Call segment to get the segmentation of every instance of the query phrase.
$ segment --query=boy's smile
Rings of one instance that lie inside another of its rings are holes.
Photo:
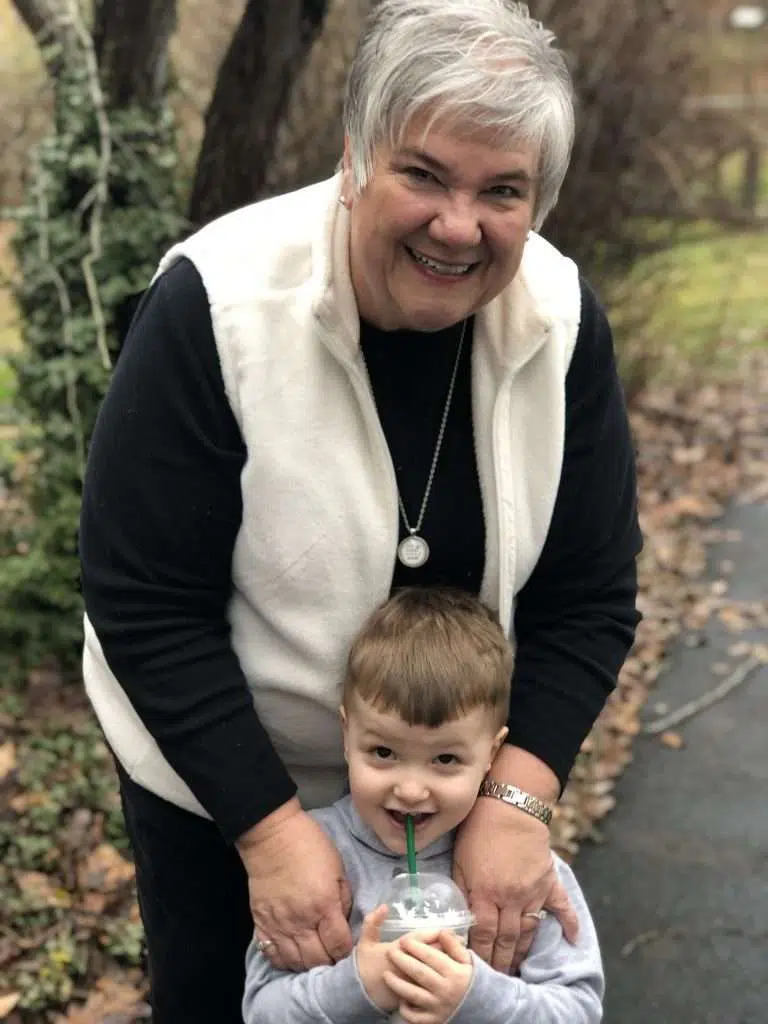
[[[417,850],[422,849],[459,825],[474,805],[480,784],[506,734],[506,728],[498,729],[495,714],[483,707],[475,708],[435,728],[409,725],[397,713],[383,711],[355,696],[351,706],[341,710],[346,760],[348,764],[351,797],[360,816],[392,852],[403,854],[406,849],[406,816],[412,816]]]

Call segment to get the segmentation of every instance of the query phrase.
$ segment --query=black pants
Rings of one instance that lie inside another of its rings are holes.
[[[253,931],[248,898],[247,877],[236,850],[224,841],[214,824],[167,802],[132,782],[118,765],[124,816],[135,858],[139,905],[147,938],[153,1024],[242,1024],[241,1002],[244,984],[244,956]]]

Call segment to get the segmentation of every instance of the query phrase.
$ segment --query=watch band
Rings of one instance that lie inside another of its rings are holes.
[[[524,791],[513,785],[502,783],[486,775],[481,785],[477,795],[496,798],[527,813],[548,826],[552,820],[553,810],[550,806],[538,798]]]

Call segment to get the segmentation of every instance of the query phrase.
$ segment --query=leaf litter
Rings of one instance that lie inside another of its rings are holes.
[[[738,377],[717,383],[691,381],[652,388],[636,400],[630,415],[637,450],[641,524],[645,542],[638,566],[640,587],[639,606],[643,615],[634,646],[620,674],[618,685],[581,750],[553,821],[552,844],[568,861],[574,859],[584,838],[600,841],[599,821],[613,806],[612,788],[632,758],[632,741],[643,729],[640,716],[665,665],[666,652],[676,637],[692,648],[705,642],[699,631],[714,617],[735,637],[727,652],[738,664],[713,663],[711,680],[702,684],[701,708],[723,697],[746,678],[756,664],[765,660],[765,644],[749,644],[737,638],[749,628],[768,628],[768,602],[746,602],[729,599],[727,577],[734,565],[728,558],[719,564],[720,580],[706,578],[708,549],[714,544],[740,544],[740,532],[719,528],[716,521],[729,501],[759,502],[768,499],[768,353],[757,351],[748,358]],[[684,749],[684,738],[669,727],[660,731],[660,742],[674,750]],[[712,682],[724,674],[729,677],[712,689]]]
[[[79,689],[64,685],[50,669],[42,669],[30,678],[24,693],[0,694],[0,978],[0,1019],[13,1024],[133,1024],[150,1018],[133,868],[122,825],[116,777],[111,759]],[[714,617],[735,636],[727,654],[739,664],[726,666],[730,679],[746,661],[768,661],[768,647],[746,642],[741,635],[749,628],[768,625],[768,603],[729,600],[727,558],[719,566],[720,580],[705,578],[709,546],[740,543],[738,531],[720,529],[716,522],[729,500],[762,501],[768,496],[768,354],[756,353],[738,381],[655,387],[636,399],[630,416],[637,448],[641,521],[645,544],[639,563],[641,625],[616,689],[582,748],[552,824],[553,847],[571,861],[586,838],[600,841],[599,822],[615,805],[614,785],[631,760],[633,739],[643,730],[641,714],[663,669],[670,643],[678,637],[689,647],[702,645],[701,629]],[[659,741],[675,751],[685,748],[682,735],[670,727],[660,732]],[[725,664],[714,664],[704,692],[725,673]],[[675,714],[661,704],[657,715]]]

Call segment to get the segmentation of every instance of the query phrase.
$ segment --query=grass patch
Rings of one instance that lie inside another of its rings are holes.
[[[644,258],[606,299],[616,333],[623,375],[632,382],[630,390],[650,377],[670,377],[693,370],[720,375],[736,370],[743,355],[752,348],[768,345],[768,304],[765,298],[765,282],[768,278],[768,232],[727,232],[697,224],[683,234],[673,248]]]
[[[8,362],[0,357],[0,421],[1,423],[4,410],[10,407],[13,397],[15,389],[15,377],[12,369]]]

